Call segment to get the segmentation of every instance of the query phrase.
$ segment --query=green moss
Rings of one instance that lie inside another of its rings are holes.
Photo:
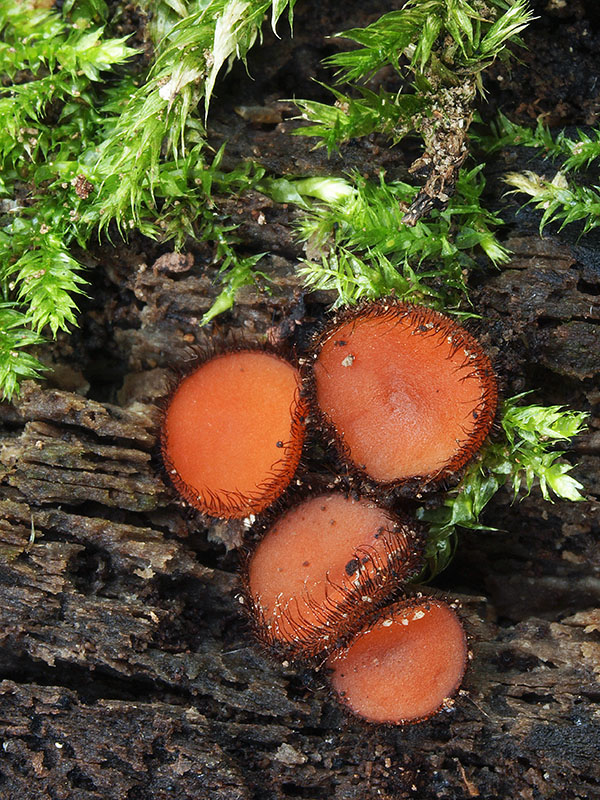
[[[537,480],[544,500],[552,502],[553,497],[573,501],[580,501],[584,499],[580,492],[584,487],[570,475],[572,466],[561,459],[565,451],[555,449],[558,443],[566,443],[585,429],[586,413],[565,409],[559,406],[519,405],[523,395],[507,399],[501,407],[502,435],[488,439],[476,460],[470,464],[458,486],[448,492],[441,507],[432,509],[421,507],[418,517],[428,523],[430,534],[427,547],[428,575],[432,577],[447,566],[453,555],[459,528],[479,530],[495,530],[481,523],[481,514],[495,493],[504,485],[509,485],[515,500],[523,490],[528,495]]]
[[[544,156],[554,164],[554,174],[550,179],[533,171],[509,172],[505,177],[506,182],[516,193],[528,195],[530,204],[543,212],[540,221],[540,233],[552,222],[560,222],[560,230],[567,224],[581,222],[581,234],[587,233],[600,225],[600,185],[583,185],[576,178],[573,173],[586,169],[600,159],[600,128],[592,129],[589,133],[579,130],[574,138],[563,131],[554,136],[540,120],[534,128],[528,128],[511,122],[501,113],[490,133],[479,137],[480,144],[490,153],[506,147],[529,147],[541,150]]]
[[[336,72],[332,105],[299,100],[300,113],[311,124],[297,131],[332,152],[353,138],[379,132],[394,146],[407,136],[421,137],[425,151],[414,168],[427,166],[437,193],[430,203],[431,188],[391,180],[367,181],[361,176],[284,178],[266,175],[262,166],[246,163],[227,173],[222,170],[222,151],[210,157],[205,146],[205,121],[218,74],[235,58],[243,59],[260,36],[264,15],[270,13],[272,27],[287,9],[290,19],[295,0],[184,0],[140,3],[140,12],[152,12],[146,31],[154,51],[149,64],[122,37],[112,36],[108,5],[102,0],[65,0],[61,12],[35,9],[17,0],[5,0],[0,7],[0,356],[0,391],[6,400],[17,394],[22,379],[41,376],[43,368],[30,349],[76,324],[78,298],[87,291],[85,270],[73,255],[74,245],[85,249],[90,239],[133,230],[181,247],[189,237],[214,242],[222,289],[203,324],[233,305],[237,289],[256,280],[261,255],[239,256],[233,227],[217,213],[213,196],[258,188],[279,202],[295,203],[303,212],[296,231],[308,251],[300,272],[307,286],[337,290],[336,306],[389,294],[468,316],[467,277],[480,262],[503,263],[509,255],[494,235],[502,220],[482,206],[482,164],[461,169],[467,150],[466,139],[477,95],[482,93],[481,74],[497,58],[506,58],[532,16],[526,0],[412,0],[363,29],[352,29],[341,34],[359,47],[332,56],[326,63]],[[459,527],[482,528],[480,515],[494,493],[504,484],[529,492],[537,479],[544,498],[581,499],[580,488],[554,446],[581,431],[584,415],[555,407],[519,406],[514,398],[503,405],[502,435],[490,441],[440,507],[419,512],[430,525],[429,570],[432,575],[449,563]],[[562,177],[549,182],[530,174],[508,179],[543,209],[542,227],[551,220],[585,220],[585,230],[598,225],[600,198],[596,189],[577,186],[563,174],[588,165],[600,155],[599,134],[552,138],[542,126],[531,132],[502,120],[487,148],[523,142],[562,160]],[[394,93],[364,85],[374,72],[389,65],[399,73],[401,90]],[[448,175],[440,173],[435,153],[455,153]]]
[[[21,379],[40,376],[43,367],[26,349],[41,342],[43,334],[55,335],[77,323],[77,296],[85,291],[85,272],[70,250],[75,243],[84,249],[91,238],[106,235],[112,222],[123,236],[133,229],[151,238],[173,239],[180,248],[187,237],[213,240],[217,246],[217,257],[235,271],[235,285],[240,285],[241,272],[250,280],[252,263],[237,258],[231,228],[217,216],[211,196],[215,182],[223,192],[239,191],[253,182],[246,165],[227,175],[220,171],[220,157],[204,157],[204,120],[218,72],[235,57],[243,59],[259,36],[264,15],[270,10],[273,27],[287,8],[290,13],[295,0],[212,0],[205,2],[152,3],[151,34],[154,38],[154,57],[148,68],[124,39],[111,37],[107,5],[100,0],[64,3],[62,11],[38,10],[16,0],[6,0],[0,9],[0,70],[3,80],[0,90],[0,300],[0,394],[8,400],[17,392]]]
[[[416,195],[417,188],[401,181],[386,182],[383,175],[378,183],[368,182],[357,173],[348,178],[265,179],[258,184],[260,189],[281,202],[293,203],[306,210],[297,227],[297,233],[312,256],[306,259],[300,271],[308,287],[337,291],[335,306],[351,304],[366,298],[375,298],[393,293],[406,301],[426,304],[441,310],[457,309],[467,296],[466,275],[477,266],[476,257],[484,254],[494,266],[508,261],[509,253],[496,239],[494,231],[502,223],[499,217],[483,208],[480,201],[485,185],[480,165],[460,175],[455,196],[444,211],[434,211],[428,221],[421,220],[412,228],[401,223],[404,212]]]

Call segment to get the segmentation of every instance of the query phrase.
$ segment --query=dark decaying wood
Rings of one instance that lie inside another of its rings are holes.
[[[209,522],[189,513],[163,481],[156,455],[157,410],[169,387],[169,369],[190,359],[190,345],[236,338],[286,340],[300,349],[330,299],[322,293],[305,294],[294,271],[301,253],[291,234],[294,212],[256,193],[222,206],[240,225],[241,250],[272,252],[262,268],[271,276],[270,295],[253,286],[241,291],[235,309],[199,332],[198,321],[218,292],[210,248],[202,244],[183,257],[143,242],[96,251],[94,299],[84,308],[80,330],[44,350],[43,357],[57,368],[44,385],[26,384],[14,405],[0,405],[0,799],[5,800],[160,800],[165,797],[198,800],[366,800],[502,798],[569,800],[600,797],[600,592],[598,384],[600,259],[597,240],[537,236],[535,215],[513,216],[514,204],[502,212],[509,223],[503,235],[514,254],[508,268],[475,276],[472,300],[483,319],[474,327],[497,364],[504,395],[535,388],[534,400],[591,409],[590,430],[575,443],[576,475],[586,484],[587,502],[544,504],[535,491],[518,504],[500,492],[485,517],[498,533],[464,534],[454,565],[436,584],[462,601],[475,655],[454,708],[421,725],[400,729],[363,725],[340,710],[328,695],[322,675],[272,663],[253,643],[238,608],[235,545],[241,541],[241,526]],[[316,8],[299,4],[295,48],[270,39],[253,67],[258,86],[237,71],[222,90],[232,98],[215,108],[214,141],[229,133],[232,160],[246,152],[280,172],[327,170],[322,150],[312,158],[306,141],[286,137],[284,127],[255,126],[232,111],[243,92],[288,97],[286,74],[310,75],[323,49],[322,33],[365,22],[364,14],[343,23],[333,8],[325,30],[315,34]],[[545,15],[539,34],[566,49],[581,40],[587,5],[577,2],[578,16]],[[348,164],[362,164],[369,174],[402,159],[372,141],[348,146]],[[497,177],[522,154],[502,153],[490,166],[490,203],[498,203],[502,187]],[[578,104],[590,114],[591,98]],[[589,38],[600,35],[588,20]]]

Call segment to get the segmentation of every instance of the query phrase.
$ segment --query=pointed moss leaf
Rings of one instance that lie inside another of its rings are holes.
[[[549,467],[545,474],[545,479],[554,493],[559,497],[573,501],[579,501],[584,499],[580,491],[584,488],[581,483],[568,474],[571,466],[567,464],[556,463]]]
[[[41,343],[43,339],[29,327],[29,319],[12,304],[8,303],[0,303],[0,397],[9,401],[18,391],[20,381],[26,379],[34,379],[40,376],[46,368],[33,356],[23,350]]]
[[[206,109],[209,105],[217,75],[226,61],[234,55],[244,60],[248,51],[260,35],[260,29],[265,12],[272,6],[270,0],[261,3],[251,0],[227,0],[221,11],[217,14],[211,51],[211,63],[206,81],[204,93]],[[278,16],[283,12],[284,6],[279,2],[277,12]]]
[[[277,23],[284,11],[288,8],[288,21],[291,29],[293,22],[293,10],[296,0],[272,0],[271,23],[272,29],[276,34]]]
[[[29,300],[29,319],[34,330],[40,331],[48,324],[54,337],[59,329],[68,330],[68,324],[75,324],[75,312],[77,307],[72,295],[82,294],[81,285],[86,282],[79,273],[82,268],[62,247],[60,242],[49,235],[38,249],[24,253],[11,268],[10,273],[18,286],[17,297],[22,302]]]
[[[534,17],[529,7],[527,0],[516,0],[505,13],[494,22],[481,41],[479,49],[482,57],[495,57],[509,40],[517,40],[518,35],[525,29]]]
[[[428,575],[433,576],[447,565],[447,548],[439,547],[447,538],[453,547],[458,527],[476,530],[494,530],[481,521],[481,515],[494,494],[504,485],[509,485],[515,500],[523,490],[528,494],[533,490],[536,480],[543,499],[552,503],[555,498],[573,501],[583,501],[582,484],[570,475],[573,466],[561,460],[564,452],[553,449],[555,442],[569,440],[584,429],[587,414],[558,406],[518,405],[521,395],[504,402],[501,413],[504,440],[490,439],[485,443],[477,460],[469,465],[460,483],[447,493],[442,506],[437,508],[419,508],[417,516],[428,524],[430,532]]]
[[[255,283],[258,276],[267,277],[264,273],[259,273],[254,269],[256,265],[266,254],[262,253],[246,258],[235,258],[231,255],[221,268],[223,288],[208,311],[203,315],[200,325],[205,325],[218,315],[228,310],[233,306],[237,292],[241,288]],[[233,262],[233,266],[229,266]]]
[[[429,14],[425,20],[412,58],[412,62],[418,69],[421,73],[425,72],[427,65],[430,60],[432,51],[442,29],[443,23],[442,19]]]

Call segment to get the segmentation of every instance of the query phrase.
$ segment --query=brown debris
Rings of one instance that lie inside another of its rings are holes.
[[[75,193],[82,199],[87,199],[94,190],[94,185],[87,180],[85,176],[80,174],[72,180],[72,184],[75,190]]]
[[[426,183],[420,190],[403,217],[404,224],[412,227],[435,207],[445,208],[453,193],[459,170],[468,154],[467,133],[473,117],[473,104],[476,92],[474,80],[470,79],[459,87],[448,89],[441,89],[436,93],[431,116],[423,115],[416,127],[425,142],[425,150],[422,156],[411,165],[409,172],[413,174],[423,172],[427,175]]]

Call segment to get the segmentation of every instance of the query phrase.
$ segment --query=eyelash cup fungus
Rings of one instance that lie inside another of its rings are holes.
[[[262,642],[281,654],[293,658],[308,658],[331,651],[361,627],[366,617],[387,600],[398,585],[416,574],[422,566],[420,533],[416,523],[395,516],[371,502],[331,493],[307,499],[292,507],[270,526],[245,564],[242,578],[255,631]]]
[[[467,637],[457,614],[447,603],[430,597],[403,601],[383,610],[372,623],[359,632],[346,648],[333,654],[326,663],[330,673],[330,682],[339,700],[346,709],[369,722],[402,725],[426,720],[443,708],[452,706],[452,697],[460,686],[468,661]]]
[[[224,353],[207,360],[180,381],[168,401],[161,430],[161,452],[167,474],[177,490],[191,506],[211,516],[225,518],[242,518],[259,513],[273,503],[287,488],[299,464],[305,433],[306,406],[301,396],[300,372],[291,363],[269,352],[256,350],[239,350]]]
[[[493,423],[497,402],[497,386],[491,362],[475,338],[451,319],[433,310],[388,299],[364,304],[343,312],[320,334],[314,348],[309,379],[311,397],[323,427],[331,436],[341,456],[356,470],[379,484],[398,485],[411,479],[429,483],[449,477],[471,459],[481,446]]]

